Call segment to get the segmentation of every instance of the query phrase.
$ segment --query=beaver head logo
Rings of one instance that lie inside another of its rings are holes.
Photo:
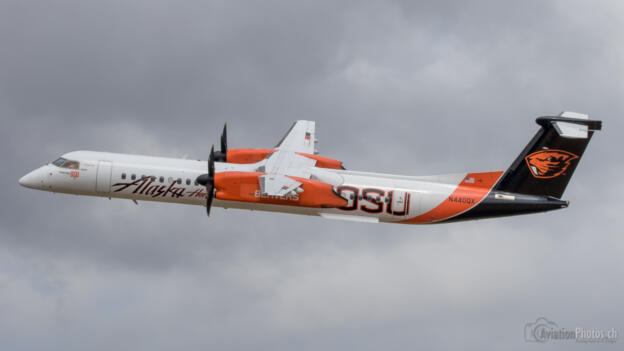
[[[532,153],[525,157],[528,166],[533,176],[537,178],[554,178],[564,173],[570,165],[571,161],[579,158],[579,156],[563,150],[546,149]]]

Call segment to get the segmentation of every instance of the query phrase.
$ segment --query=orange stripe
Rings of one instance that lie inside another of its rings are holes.
[[[470,209],[478,204],[487,195],[503,173],[501,170],[497,172],[468,173],[452,194],[440,204],[431,210],[425,213],[415,217],[401,222],[402,223],[410,223],[414,224],[421,223],[431,223],[441,221],[458,215]]]

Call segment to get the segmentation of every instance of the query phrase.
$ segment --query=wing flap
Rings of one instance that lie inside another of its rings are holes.
[[[283,175],[263,175],[258,178],[261,192],[266,195],[273,196],[284,196],[296,190],[302,183],[301,183]]]

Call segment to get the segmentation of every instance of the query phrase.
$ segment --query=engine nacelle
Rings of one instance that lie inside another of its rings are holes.
[[[226,162],[230,163],[243,164],[247,164],[259,162],[275,151],[274,149],[257,149],[241,148],[239,149],[232,149],[227,151]]]
[[[331,185],[313,180],[294,177],[289,177],[303,184],[300,187],[302,191],[297,192],[296,194],[283,196],[272,196],[261,193],[258,177],[265,174],[256,172],[220,172],[215,175],[216,198],[222,200],[275,204],[307,207],[328,208],[342,207],[347,205],[347,200],[336,193]]]
[[[322,168],[335,169],[339,169],[344,170],[343,163],[340,161],[326,157],[317,155],[302,153],[296,153],[299,155],[312,159],[316,160],[316,167]]]
[[[237,149],[232,149],[227,151],[226,163],[247,164],[259,162],[267,157],[272,153],[276,151],[275,149],[260,149],[241,148]],[[304,153],[296,153],[299,155],[312,159],[316,161],[316,167],[332,169],[344,169],[341,161],[322,156]]]

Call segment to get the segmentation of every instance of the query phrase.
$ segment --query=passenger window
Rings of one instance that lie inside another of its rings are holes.
[[[177,180],[177,184],[181,184],[182,182],[181,178],[178,178]]]
[[[135,180],[136,179],[136,175],[134,174],[131,175],[131,180]]]
[[[190,179],[187,178],[186,181],[186,185],[190,185],[191,183]]]
[[[162,176],[160,176],[159,181],[161,183],[165,182],[164,181],[164,177]]]
[[[122,173],[121,175],[121,179],[125,180],[126,178],[126,173]]]

